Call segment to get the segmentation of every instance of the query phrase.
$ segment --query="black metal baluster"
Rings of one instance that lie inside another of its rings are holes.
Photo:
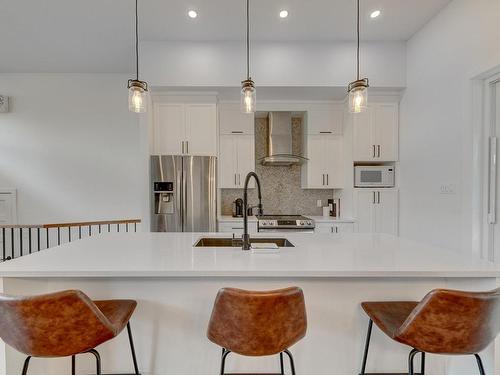
[[[40,228],[37,228],[37,243],[38,251],[40,251]]]
[[[71,226],[68,226],[68,241],[71,242]]]
[[[14,243],[15,239],[14,234],[14,228],[11,228],[11,259],[14,259]]]
[[[92,226],[91,225],[87,226],[89,227],[89,236],[92,236]]]
[[[46,248],[49,248],[49,228],[46,228]]]
[[[134,232],[137,232],[137,223],[134,223]]]
[[[117,227],[117,233],[121,232],[120,231],[120,225],[118,222]]]
[[[128,234],[129,230],[129,225],[127,221],[126,226],[126,231]]]
[[[60,241],[60,227],[57,227],[57,238],[58,246],[59,246],[61,242]]]
[[[32,252],[32,238],[31,229],[33,228],[29,227],[31,228],[28,228],[29,232],[29,254],[33,253]]]
[[[3,249],[2,256],[3,254],[2,260],[5,261],[6,255],[6,237],[5,239],[6,232],[5,228],[2,228],[2,239]]]
[[[20,250],[20,256],[23,256],[23,228],[19,228],[19,234]]]
[[[80,225],[79,227],[79,239],[81,239],[82,238],[81,227]]]
[[[101,224],[98,225],[98,231],[100,235],[101,233]]]

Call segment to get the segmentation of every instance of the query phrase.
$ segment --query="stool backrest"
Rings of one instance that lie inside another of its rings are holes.
[[[486,348],[495,338],[500,330],[500,289],[487,292],[469,292],[438,289],[432,291],[420,302],[397,332],[396,339],[422,351],[443,354],[475,354]]]
[[[302,290],[296,287],[264,292],[248,291],[230,288],[221,289],[216,298],[207,333],[208,338],[213,342],[235,353],[250,356],[259,356],[276,354],[282,352],[305,336],[307,327],[307,322],[304,296]]]
[[[114,333],[109,321],[88,297],[80,291],[69,290],[50,294],[26,297],[14,297],[0,294],[0,336],[6,343],[24,354],[39,357],[56,357],[70,355],[92,349],[101,338],[112,338]]]

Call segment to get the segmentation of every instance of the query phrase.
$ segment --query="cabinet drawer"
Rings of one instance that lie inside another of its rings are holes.
[[[222,233],[232,233],[238,236],[239,235],[240,237],[243,233],[243,222],[219,222],[219,229],[218,231]],[[250,222],[249,221],[248,226],[249,233],[257,233],[257,223],[255,222]]]

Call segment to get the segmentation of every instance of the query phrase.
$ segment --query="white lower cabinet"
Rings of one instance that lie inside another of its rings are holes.
[[[243,221],[236,221],[232,222],[219,222],[219,227],[218,231],[222,233],[231,233],[235,235],[236,236],[240,236],[243,234],[244,228]],[[249,233],[257,233],[257,223],[255,222],[249,222],[248,225],[248,229]]]
[[[354,230],[354,223],[327,223],[329,222],[320,223],[316,222],[315,231],[315,233],[352,233]]]
[[[398,189],[355,189],[354,194],[354,212],[356,220],[355,228],[356,232],[365,233],[384,233],[398,235]]]

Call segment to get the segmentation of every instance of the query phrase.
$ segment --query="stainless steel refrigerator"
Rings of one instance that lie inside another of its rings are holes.
[[[155,155],[150,158],[151,194],[151,232],[217,232],[216,212],[217,208],[217,185],[216,181],[217,171],[217,158],[200,156]]]

